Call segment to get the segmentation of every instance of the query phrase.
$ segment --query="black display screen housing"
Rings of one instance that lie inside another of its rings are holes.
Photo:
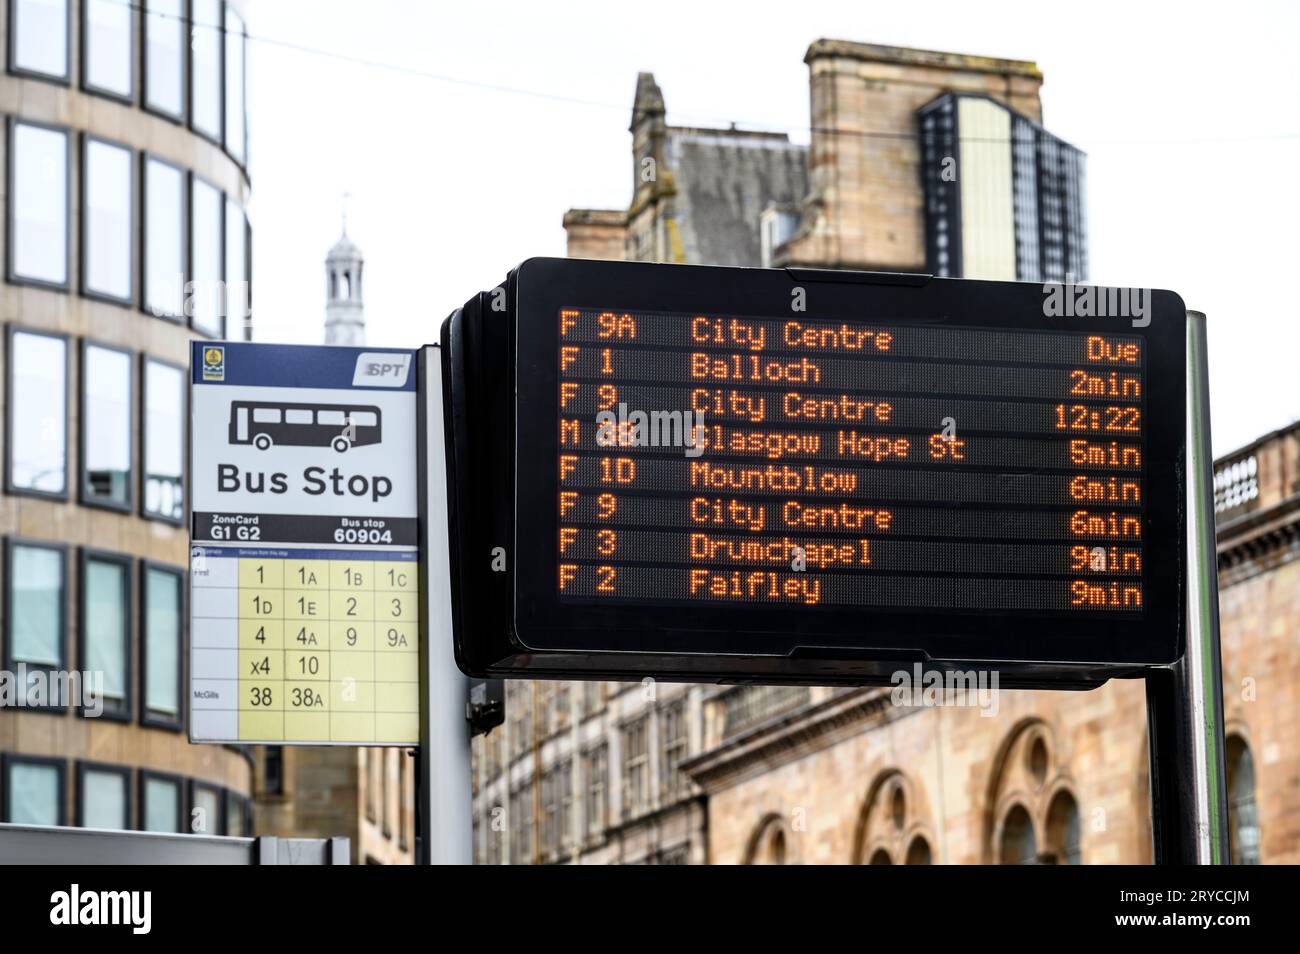
[[[1043,285],[805,269],[751,269],[532,258],[513,270],[501,287],[476,295],[444,322],[441,335],[456,659],[466,673],[482,676],[823,684],[888,684],[891,673],[917,662],[938,669],[997,668],[1003,686],[1087,687],[1181,657],[1184,638],[1185,307],[1176,293],[1149,291],[1145,318],[1046,316]],[[1106,335],[1142,341],[1144,387],[1141,614],[1009,614],[863,608],[801,610],[798,606],[562,601],[557,593],[559,383],[556,358],[562,309],[613,309],[631,313],[699,314],[882,325]],[[792,313],[792,298],[802,294],[804,310]]]

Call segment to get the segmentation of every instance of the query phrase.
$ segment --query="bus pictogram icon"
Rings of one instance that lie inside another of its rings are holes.
[[[351,447],[376,444],[381,442],[381,409],[373,405],[321,404],[246,401],[234,401],[231,405],[228,440],[231,445],[250,444],[260,450],[267,450],[274,446],[330,447],[341,454]]]

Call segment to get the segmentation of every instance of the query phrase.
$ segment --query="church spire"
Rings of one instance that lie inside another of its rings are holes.
[[[325,343],[329,345],[362,346],[365,342],[364,312],[362,294],[362,272],[364,260],[359,248],[347,235],[347,197],[345,193],[342,215],[342,235],[326,256],[327,292],[325,331]]]

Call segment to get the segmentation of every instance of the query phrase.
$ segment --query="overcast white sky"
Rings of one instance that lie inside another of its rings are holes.
[[[1300,308],[1290,286],[1300,275],[1300,104],[1300,3],[1222,3],[867,2],[543,2],[376,0],[254,0],[250,5],[250,90],[256,338],[267,341],[319,342],[323,331],[325,252],[339,234],[341,195],[350,191],[349,231],[366,256],[365,293],[369,341],[375,345],[414,346],[433,339],[445,314],[529,256],[564,254],[561,214],[570,207],[626,207],[631,189],[630,106],[637,70],[653,70],[665,95],[670,122],[753,125],[788,130],[796,141],[808,141],[808,75],[802,59],[809,42],[824,37],[1036,60],[1045,76],[1042,97],[1046,127],[1087,151],[1092,281],[1173,289],[1209,316],[1215,449],[1221,454],[1300,417]],[[459,85],[293,49],[290,44],[470,81]],[[555,99],[493,91],[484,85],[533,90]]]

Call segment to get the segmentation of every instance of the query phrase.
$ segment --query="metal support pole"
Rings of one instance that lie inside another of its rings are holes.
[[[1184,657],[1172,667],[1151,672],[1146,678],[1154,859],[1158,864],[1221,864],[1229,861],[1224,752],[1222,680],[1219,629],[1217,570],[1205,315],[1191,310],[1187,314],[1187,456],[1186,489],[1187,539],[1186,648]]]
[[[421,864],[472,864],[472,821],[470,728],[466,712],[468,682],[455,663],[453,646],[441,356],[439,346],[429,345],[420,353],[420,392],[419,399],[424,497],[421,514],[424,534],[422,618],[425,622],[424,661],[421,676],[422,717],[417,778],[417,816],[420,826],[416,861]]]

